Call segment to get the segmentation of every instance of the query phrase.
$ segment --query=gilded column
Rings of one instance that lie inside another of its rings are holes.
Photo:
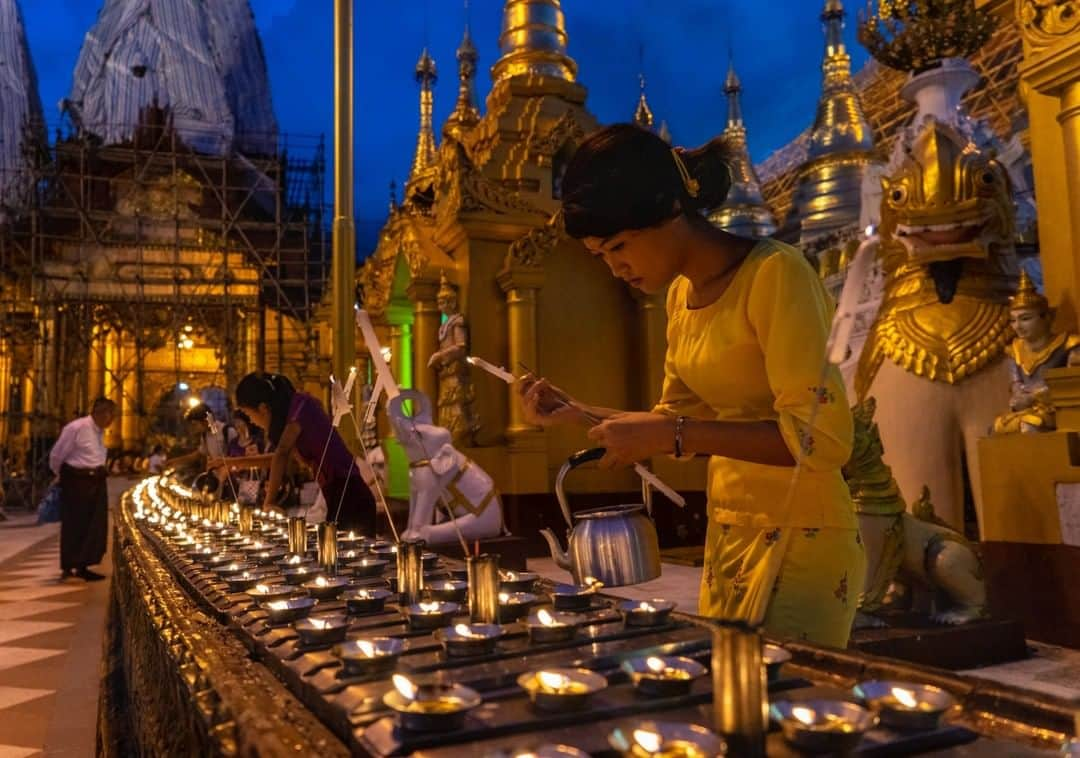
[[[59,371],[57,341],[57,323],[58,315],[56,306],[49,305],[42,308],[38,312],[42,329],[43,347],[41,355],[40,391],[37,404],[41,414],[38,418],[43,422],[39,432],[49,434],[57,434],[61,425],[67,420],[61,417],[61,394],[59,384]]]
[[[139,447],[139,413],[138,400],[139,396],[138,379],[138,362],[139,358],[134,341],[130,339],[124,339],[121,350],[121,356],[127,368],[122,380],[121,419],[121,442],[123,450],[131,450]]]
[[[105,443],[107,447],[119,447],[123,444],[121,431],[123,408],[123,386],[122,339],[116,327],[109,329],[105,337],[105,368],[104,395],[116,403],[119,417],[105,432]]]
[[[0,338],[0,448],[6,447],[8,442],[10,399],[12,356],[8,340]]]
[[[507,320],[508,345],[507,368],[513,372],[519,372],[522,365],[538,371],[537,312],[537,294],[544,282],[544,272],[538,268],[510,268],[499,275],[498,281],[505,294],[507,307]],[[511,448],[523,444],[532,448],[527,440],[540,437],[540,430],[527,422],[520,404],[514,396],[514,387],[508,387],[509,423],[506,431]]]
[[[658,401],[662,392],[664,373],[664,362],[666,351],[666,291],[656,293],[638,295],[637,300],[639,318],[640,340],[644,350],[641,368],[644,372],[643,392],[644,396],[641,400],[641,408],[650,410]]]
[[[438,348],[438,335],[441,317],[437,302],[438,281],[417,280],[410,285],[407,291],[408,296],[414,305],[412,334],[413,340],[413,387],[429,397],[434,405],[438,400],[438,384],[435,370],[427,366],[432,355]]]
[[[398,384],[403,388],[413,388],[413,359],[411,347],[412,335],[412,328],[410,324],[404,323],[390,326],[391,369]]]

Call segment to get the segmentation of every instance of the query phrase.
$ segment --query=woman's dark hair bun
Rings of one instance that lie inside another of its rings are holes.
[[[562,202],[567,233],[573,237],[609,237],[624,230],[648,228],[662,223],[680,211],[691,219],[701,218],[701,213],[721,205],[731,185],[731,145],[721,136],[698,148],[690,150],[675,149],[653,132],[626,122],[605,127],[587,136],[571,157],[562,181]],[[696,192],[685,183],[675,152],[696,184]]]

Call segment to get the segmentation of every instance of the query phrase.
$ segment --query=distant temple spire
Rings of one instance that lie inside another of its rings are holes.
[[[637,125],[645,129],[651,130],[654,123],[654,115],[647,101],[646,94],[646,82],[644,74],[639,74],[640,95],[634,115],[633,122]]]
[[[499,41],[501,56],[492,69],[492,78],[495,83],[520,75],[544,76],[574,82],[578,66],[567,54],[568,37],[560,0],[505,0],[502,25]]]
[[[436,148],[433,125],[433,87],[437,79],[437,71],[435,62],[425,46],[416,65],[415,78],[420,87],[420,124],[415,153],[409,179],[410,184],[435,165],[436,155]]]
[[[733,151],[731,167],[732,183],[724,203],[708,215],[711,222],[731,233],[746,237],[764,237],[773,234],[777,227],[771,211],[763,199],[760,184],[749,155],[740,102],[741,84],[731,61],[725,83],[724,91],[728,101],[728,114],[727,123],[723,133]]]
[[[457,49],[456,56],[458,64],[459,91],[454,110],[448,118],[443,128],[444,135],[460,136],[464,132],[476,125],[481,117],[476,102],[474,87],[475,77],[477,69],[478,55],[476,48],[471,38],[468,20],[468,1],[465,1],[466,20],[462,42]]]

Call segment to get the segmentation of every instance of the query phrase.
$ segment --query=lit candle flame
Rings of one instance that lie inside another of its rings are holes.
[[[653,656],[649,656],[645,662],[647,667],[654,673],[662,673],[667,667],[667,666],[663,659]]]
[[[421,602],[417,605],[422,613],[436,613],[440,610],[440,606],[438,602]]]
[[[308,573],[307,568],[305,567],[301,567],[296,570],[298,574],[302,575]]]
[[[351,559],[356,557],[356,551],[352,550],[350,550],[346,552],[344,557],[348,559]]]
[[[395,689],[407,700],[412,701],[416,699],[418,693],[418,689],[406,676],[399,674],[393,674],[392,679]]]
[[[654,612],[658,609],[647,601],[643,601],[639,603],[637,610],[644,612]]]
[[[289,564],[295,565],[301,563],[302,559],[301,555],[293,555],[289,560]]]
[[[816,714],[814,710],[803,706],[797,706],[792,708],[791,712],[793,717],[804,725],[810,726],[814,724],[816,719]]]
[[[267,607],[272,610],[283,610],[288,609],[289,605],[288,601],[284,600],[277,600],[279,601],[274,601],[267,604]]]
[[[228,565],[228,570],[235,571],[239,570],[239,565],[236,563],[232,563]]]
[[[325,620],[316,618],[310,620],[313,629],[318,630],[325,630],[331,628],[331,623]]]
[[[650,730],[642,729],[636,729],[633,733],[635,743],[645,750],[644,751],[651,755],[660,751],[662,744],[662,739],[661,735]]]
[[[241,575],[240,579],[247,580],[253,578],[254,575],[247,571],[244,571]]]
[[[355,532],[351,529],[347,535],[349,540],[354,540],[355,538]]]
[[[262,545],[261,541],[256,540],[253,544],[253,549],[258,550],[262,549]]]
[[[510,598],[509,594],[505,592],[500,592],[498,596],[499,602],[504,604],[509,602]]]
[[[566,689],[570,685],[570,680],[567,676],[554,672],[542,671],[537,673],[537,680],[544,689],[556,692],[560,692]]]
[[[918,707],[918,702],[914,692],[905,688],[893,687],[891,691],[892,696],[904,707],[913,709]]]
[[[483,638],[484,635],[473,632],[467,624],[458,624],[454,627],[454,631],[460,636],[470,638],[479,639]]]
[[[376,653],[376,648],[369,640],[359,640],[357,643],[357,647],[359,648],[363,655],[370,658],[375,657]]]
[[[328,582],[326,578],[322,576],[320,576],[315,579],[316,586],[320,587],[324,587],[328,586]]]
[[[556,620],[547,609],[540,609],[537,614],[537,618],[542,625],[547,626],[554,626],[558,624]]]
[[[264,594],[268,594],[270,590],[269,586],[260,583],[256,585],[255,589],[257,593]]]
[[[365,600],[372,599],[373,595],[369,590],[358,590],[355,594],[359,599],[363,599]]]

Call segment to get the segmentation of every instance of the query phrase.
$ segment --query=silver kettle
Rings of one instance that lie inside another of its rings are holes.
[[[655,579],[662,573],[657,533],[651,517],[651,493],[647,483],[642,483],[644,504],[622,505],[599,508],[578,512],[572,518],[563,483],[568,472],[587,462],[598,460],[606,453],[605,448],[594,448],[578,452],[570,457],[558,473],[555,484],[556,496],[568,525],[568,548],[564,551],[552,529],[539,530],[550,546],[553,558],[560,567],[570,572],[576,584],[584,584],[589,576],[610,587],[632,585]]]

